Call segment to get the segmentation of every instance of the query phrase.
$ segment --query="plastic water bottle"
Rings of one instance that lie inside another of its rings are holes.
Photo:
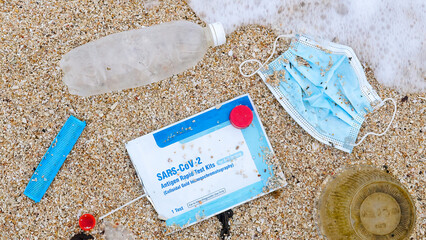
[[[186,21],[177,21],[161,24],[150,27],[113,34],[83,45],[72,50],[63,56],[59,64],[64,73],[63,80],[67,85],[71,94],[83,96],[88,96],[141,86],[162,80],[196,65],[204,56],[209,46],[217,46],[226,43],[225,33],[221,23],[213,23],[204,28],[194,23]]]

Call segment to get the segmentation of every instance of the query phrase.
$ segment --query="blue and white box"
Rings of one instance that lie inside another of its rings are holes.
[[[127,150],[143,185],[145,192],[162,220],[166,220],[166,225],[172,229],[186,227],[285,186],[285,179],[279,167],[273,164],[273,151],[252,101],[248,95],[244,95],[169,126],[126,143]],[[253,120],[249,127],[242,129],[235,128],[229,121],[229,116],[232,109],[239,105],[245,105],[253,111]]]

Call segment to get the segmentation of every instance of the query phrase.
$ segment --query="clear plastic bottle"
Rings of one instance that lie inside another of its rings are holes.
[[[162,80],[196,65],[204,56],[208,47],[222,45],[226,40],[224,31],[221,23],[213,23],[204,28],[194,23],[186,21],[176,21],[161,24],[150,27],[113,34],[83,45],[72,50],[63,56],[60,62],[60,66],[65,73],[63,80],[67,85],[71,94],[83,96],[88,96],[141,86]]]

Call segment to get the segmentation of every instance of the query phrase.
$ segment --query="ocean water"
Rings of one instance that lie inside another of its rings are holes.
[[[426,92],[426,75],[425,71],[426,53],[425,41],[426,37],[426,0],[409,0],[405,1],[395,0],[307,0],[217,0],[188,0],[189,5],[199,17],[207,23],[218,22],[223,22],[227,35],[242,25],[255,24],[267,26],[275,30],[277,34],[302,33],[330,40],[352,47],[360,60],[372,68],[378,81],[385,86],[394,88],[403,93]]]

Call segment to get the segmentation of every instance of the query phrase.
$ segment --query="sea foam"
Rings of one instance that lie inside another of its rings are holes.
[[[355,1],[345,0],[246,0],[190,0],[189,5],[201,19],[208,23],[215,22],[223,22],[227,35],[242,25],[257,24],[273,28],[278,34],[295,33],[302,33],[334,41],[352,47],[362,62],[366,62],[373,70],[378,81],[385,86],[394,88],[401,92],[426,92],[426,75],[425,71],[426,51],[425,41],[426,33],[426,9],[424,0],[411,0],[407,1],[391,0],[359,0]]]

